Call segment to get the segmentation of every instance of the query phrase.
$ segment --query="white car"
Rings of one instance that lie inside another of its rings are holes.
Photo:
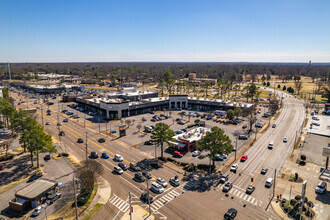
[[[169,182],[174,186],[179,186],[180,185],[180,181],[177,176],[175,177],[170,178],[170,181]]]
[[[157,178],[156,182],[162,186],[162,187],[166,188],[168,185],[168,184],[165,180],[161,178]]]
[[[114,160],[120,162],[124,161],[123,160],[123,157],[121,155],[117,154],[114,156]]]
[[[44,211],[45,207],[45,204],[42,205],[37,207],[36,208],[32,214],[32,216],[37,216]]]
[[[287,143],[287,138],[284,138],[283,141],[285,143]]]
[[[115,166],[114,169],[115,172],[119,174],[123,174],[124,171],[118,166]]]
[[[318,120],[320,119],[316,117],[312,117],[312,120],[320,121]]]
[[[224,159],[224,160],[228,158],[228,155],[226,154],[224,154],[220,156]]]
[[[164,188],[159,184],[155,182],[154,181],[151,185],[151,186],[150,190],[156,193],[163,193],[164,192]]]
[[[198,156],[202,153],[201,152],[197,150],[193,152],[192,155],[194,157]]]
[[[46,123],[46,125],[50,125],[51,124],[48,120]]]
[[[230,171],[236,171],[238,168],[238,164],[233,164],[231,168],[230,167]]]

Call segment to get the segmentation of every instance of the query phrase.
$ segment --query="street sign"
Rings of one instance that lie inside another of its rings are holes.
[[[329,147],[325,147],[324,146],[322,155],[326,157],[330,157],[330,148]]]

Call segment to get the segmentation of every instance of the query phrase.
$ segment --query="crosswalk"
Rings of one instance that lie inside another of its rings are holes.
[[[160,198],[151,205],[151,209],[153,212],[163,207],[163,206],[171,201],[178,196],[182,194],[182,191],[180,192],[179,193],[177,189],[175,190],[174,190],[168,193]]]
[[[233,187],[229,192],[226,193],[231,194],[243,200],[247,201],[247,202],[257,206],[260,207],[262,203],[263,202],[255,198],[250,195],[246,194],[245,190],[242,189],[238,187],[234,186]],[[219,188],[221,191],[225,184],[221,184]]]
[[[182,190],[188,190],[192,188],[197,185],[197,182],[192,180],[190,181],[189,181],[185,184],[180,186],[179,188]]]
[[[111,204],[112,204],[116,207],[121,211],[124,212],[128,211],[129,207],[129,203],[126,201],[125,201],[116,195],[114,193],[113,196],[109,199],[111,200],[109,200]]]

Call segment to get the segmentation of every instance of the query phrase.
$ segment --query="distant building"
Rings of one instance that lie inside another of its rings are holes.
[[[76,83],[80,83],[81,81],[81,77],[77,75],[70,75],[51,73],[47,74],[43,73],[38,73],[38,80],[56,81],[67,82]]]
[[[44,94],[57,94],[70,92],[79,91],[83,91],[85,90],[85,86],[75,85],[60,84],[54,85],[38,85],[34,84],[16,83],[12,83],[9,85],[14,87],[21,88],[35,93]]]
[[[138,87],[136,88],[142,87],[142,83],[131,82],[129,83],[122,83],[121,86],[124,87]]]
[[[189,73],[189,74],[188,78],[181,79],[178,81],[183,82],[194,83],[198,85],[200,85],[206,82],[209,82],[211,86],[212,85],[216,85],[217,84],[217,80],[216,79],[202,78],[197,78],[197,74],[195,73]]]

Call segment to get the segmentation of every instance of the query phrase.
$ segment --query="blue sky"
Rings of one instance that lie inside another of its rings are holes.
[[[139,61],[204,62],[307,62],[311,60],[315,62],[330,62],[330,1],[293,0],[177,0],[29,0],[0,0],[1,9],[0,18],[0,62],[116,62]]]

